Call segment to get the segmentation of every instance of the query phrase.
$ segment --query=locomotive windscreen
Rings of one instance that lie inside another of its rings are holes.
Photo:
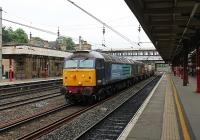
[[[79,60],[81,59],[77,60],[72,59],[70,60],[66,60],[64,66],[64,68],[94,68],[94,60],[87,59],[83,59]]]

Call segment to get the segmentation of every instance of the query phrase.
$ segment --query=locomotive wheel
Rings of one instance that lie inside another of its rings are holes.
[[[70,99],[69,98],[66,94],[64,94],[66,102],[67,103],[74,104],[75,102]]]
[[[65,100],[68,101],[69,99],[67,95],[65,94],[64,93]]]
[[[111,93],[110,90],[106,89],[105,92],[105,96],[108,97],[112,95],[112,91]]]
[[[96,97],[97,96],[93,95],[87,98],[87,104],[91,105],[95,103],[96,99]]]
[[[98,100],[97,99],[96,95],[92,95],[93,104],[94,103]]]
[[[105,98],[105,90],[104,89],[100,89],[97,93],[97,100],[99,101]]]
[[[112,89],[111,90],[112,94],[116,94],[117,92],[116,88],[114,86],[110,88]]]

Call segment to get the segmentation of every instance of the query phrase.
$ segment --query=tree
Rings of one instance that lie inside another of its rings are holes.
[[[60,45],[65,47],[64,50],[75,50],[75,44],[71,38],[63,37],[59,37],[57,40],[59,44]]]
[[[12,37],[13,31],[11,27],[10,26],[7,30],[6,28],[5,25],[2,29],[2,38],[3,44],[7,43],[12,42]]]
[[[14,42],[19,43],[28,43],[28,36],[23,29],[22,29],[19,28],[15,30],[13,36],[13,38]]]
[[[75,44],[71,38],[65,38],[64,40],[64,44],[66,44],[66,50],[75,50]]]
[[[19,28],[14,31],[13,30],[10,26],[9,28],[3,27],[2,30],[2,38],[3,44],[10,43],[27,43],[28,41],[28,36],[23,29]]]

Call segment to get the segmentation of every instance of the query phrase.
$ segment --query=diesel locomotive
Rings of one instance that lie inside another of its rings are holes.
[[[145,69],[145,64],[141,62],[133,61],[135,60],[125,58],[102,53],[94,51],[77,51],[65,59],[63,73],[63,86],[60,91],[64,94],[66,99],[76,103],[79,102],[84,102],[89,103],[100,100],[106,97],[132,85],[137,82],[146,78],[152,75],[154,71]]]

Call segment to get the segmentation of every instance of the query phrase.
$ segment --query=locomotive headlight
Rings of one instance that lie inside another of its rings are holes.
[[[74,79],[76,79],[76,75],[71,75],[70,77]]]
[[[83,73],[82,77],[84,78],[85,76]]]
[[[82,84],[82,82],[78,82],[78,85],[81,86]]]

